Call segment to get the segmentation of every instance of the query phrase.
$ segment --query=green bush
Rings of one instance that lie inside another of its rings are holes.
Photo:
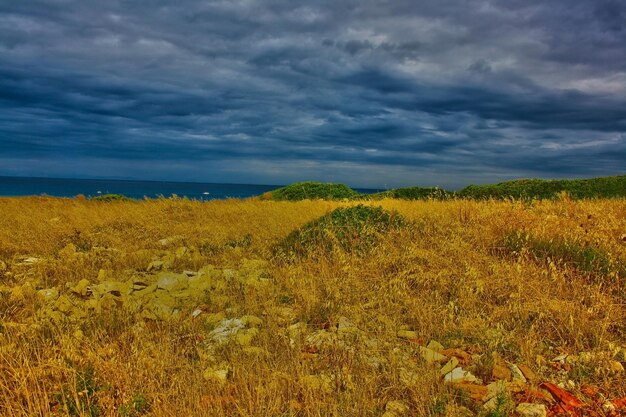
[[[99,196],[93,197],[89,200],[95,201],[106,202],[129,201],[133,201],[135,200],[131,198],[120,194],[104,194]]]
[[[389,198],[408,200],[425,200],[429,199],[444,200],[454,197],[454,193],[437,187],[407,187],[405,188],[398,188],[370,195],[372,199]]]
[[[612,273],[616,273],[621,276],[626,276],[626,262],[619,260],[613,260],[604,250],[590,246],[584,246],[577,243],[558,239],[547,240],[536,238],[522,232],[510,232],[503,240],[501,247],[505,254],[521,254],[526,252],[539,261],[545,261],[550,260],[558,265],[571,267],[581,272],[599,275],[608,275]]]
[[[379,207],[364,206],[360,204],[352,207],[336,209],[325,215],[308,223],[291,233],[275,247],[274,253],[275,257],[291,259],[319,254],[326,257],[337,250],[347,253],[364,254],[374,247],[381,237],[390,231],[402,228],[406,222],[402,216],[394,212],[388,212]]]
[[[517,199],[554,199],[564,192],[574,199],[593,198],[626,198],[626,175],[621,176],[601,177],[588,179],[560,180],[523,179],[492,184],[482,185],[471,185],[460,190],[457,195],[464,198],[483,199],[493,198],[498,199],[512,198]]]
[[[358,198],[362,195],[343,184],[324,183],[314,182],[299,182],[271,191],[263,198],[268,198],[272,200],[283,201],[295,201],[309,199],[319,199],[332,200],[353,199]]]

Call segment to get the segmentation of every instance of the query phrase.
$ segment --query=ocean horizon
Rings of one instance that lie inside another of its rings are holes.
[[[209,200],[235,198],[247,198],[259,195],[283,186],[283,185],[241,184],[143,180],[101,179],[82,179],[60,178],[29,177],[0,176],[0,197],[44,196],[63,197],[69,198],[83,195],[88,198],[108,194],[118,194],[137,199],[167,197],[178,196],[198,200]],[[355,188],[358,192],[369,193],[380,191],[376,189]]]

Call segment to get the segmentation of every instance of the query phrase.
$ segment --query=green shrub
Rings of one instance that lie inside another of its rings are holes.
[[[274,255],[283,258],[292,259],[296,257],[304,257],[316,254],[330,255],[333,251],[338,250],[348,253],[364,254],[374,247],[380,237],[392,230],[401,229],[406,223],[402,216],[394,212],[388,212],[379,207],[358,205],[352,207],[336,209],[329,213],[304,225],[291,233],[275,247]]]
[[[626,262],[619,260],[612,260],[610,256],[602,249],[589,246],[583,246],[577,243],[558,239],[546,240],[536,238],[522,232],[510,232],[503,240],[502,247],[505,253],[521,254],[525,252],[529,254],[539,261],[545,261],[550,260],[558,265],[569,266],[574,268],[581,272],[599,275],[608,275],[612,273],[616,273],[621,276],[626,276]]]
[[[391,198],[407,200],[425,200],[429,199],[442,200],[448,199],[454,196],[454,193],[437,187],[408,187],[404,188],[398,188],[370,195],[372,199],[387,198]]]
[[[330,200],[353,199],[360,197],[362,195],[343,184],[324,183],[314,182],[299,182],[272,191],[262,197],[280,201],[295,201],[307,199],[321,199]]]
[[[512,198],[517,199],[555,199],[562,193],[566,193],[573,199],[594,198],[626,198],[626,175],[621,176],[601,177],[588,179],[562,180],[524,179],[484,185],[471,185],[460,190],[457,195],[464,198],[485,199],[493,198],[498,199]]]
[[[93,197],[89,200],[95,201],[106,202],[127,201],[133,201],[135,200],[131,198],[120,194],[105,194],[94,197]]]
[[[94,370],[91,366],[81,370],[77,370],[76,377],[75,386],[65,385],[62,390],[54,395],[56,401],[63,404],[70,416],[77,416],[96,417],[102,414],[98,404],[96,393],[100,388],[96,384]]]

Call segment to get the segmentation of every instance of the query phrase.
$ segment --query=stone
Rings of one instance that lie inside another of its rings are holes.
[[[227,381],[229,374],[229,368],[214,369],[208,368],[203,373],[203,378],[206,380],[219,382],[221,385]]]
[[[493,365],[492,372],[492,379],[496,380],[500,380],[509,381],[512,379],[512,373],[508,366],[503,362],[498,361]]]
[[[227,341],[241,330],[245,328],[244,323],[239,319],[236,318],[232,319],[226,319],[222,320],[219,324],[214,330],[210,332],[208,336],[212,341],[220,343]]]
[[[440,353],[445,355],[449,357],[456,357],[464,367],[471,363],[471,355],[468,353],[460,349],[456,348],[448,348],[450,349],[445,349],[440,352]]]
[[[38,290],[37,295],[46,302],[51,302],[56,300],[59,296],[59,291],[55,288],[51,288],[47,289]]]
[[[332,379],[326,375],[306,375],[300,379],[303,386],[311,390],[320,390],[329,393],[333,393],[333,386]]]
[[[478,402],[483,400],[488,394],[488,388],[483,385],[472,383],[462,382],[460,383],[455,383],[454,387],[461,390],[467,394],[468,394],[471,399]]]
[[[250,328],[252,329],[248,329],[237,332],[234,337],[238,344],[242,346],[249,346],[256,335],[258,335],[259,331],[257,328]]]
[[[547,411],[545,405],[541,404],[523,403],[519,403],[515,411],[522,417],[547,417]]]
[[[181,258],[185,256],[188,252],[188,251],[187,247],[182,246],[182,247],[177,248],[175,252],[175,257],[177,258]]]
[[[417,333],[415,331],[405,330],[399,330],[397,333],[397,337],[404,339],[417,339],[418,337]]]
[[[24,265],[32,265],[41,261],[41,259],[36,257],[26,257],[28,258],[24,258],[21,263]]]
[[[511,363],[510,365],[509,363],[509,369],[511,370],[512,378],[512,382],[515,383],[520,383],[524,384],[528,382],[522,372],[517,365]]]
[[[263,323],[262,319],[256,316],[252,315],[246,315],[241,317],[241,321],[243,322],[245,326],[252,327],[259,327]]]
[[[487,393],[485,397],[486,399],[490,399],[499,396],[504,395],[507,391],[507,385],[506,381],[500,380],[495,382],[494,382],[487,385]]]
[[[440,351],[444,350],[444,346],[442,345],[438,342],[434,340],[431,340],[426,347],[437,352],[442,352]]]
[[[179,291],[183,290],[188,288],[188,279],[185,275],[181,274],[174,273],[168,272],[163,272],[158,275],[157,288],[172,292]]]
[[[404,402],[399,400],[393,400],[386,403],[385,412],[381,417],[400,417],[405,415],[408,413],[409,409],[408,405]]]
[[[337,331],[341,333],[358,333],[359,329],[357,327],[352,321],[345,317],[340,317],[338,320],[337,327]]]
[[[453,370],[459,365],[459,360],[455,357],[453,357],[441,368],[440,373],[441,375],[445,375],[452,371]]]
[[[123,294],[127,294],[131,292],[131,287],[126,283],[115,281],[105,281],[98,284],[89,286],[89,289],[93,295],[97,298],[102,297],[106,294],[110,294],[114,296],[119,297]]]
[[[466,371],[460,367],[458,367],[453,370],[444,376],[444,381],[447,383],[451,383],[466,382],[477,383],[481,381],[477,378],[472,374],[468,371]]]
[[[608,364],[608,370],[614,373],[622,373],[625,371],[624,367],[621,362],[613,360],[610,360]]]
[[[522,373],[525,378],[529,381],[532,382],[537,380],[537,376],[536,375],[532,370],[531,368],[526,365],[522,364],[518,364],[517,366]]]
[[[86,296],[90,291],[89,287],[90,283],[87,279],[81,279],[75,286],[71,288],[71,291],[76,294],[82,296]]]
[[[418,351],[420,355],[427,363],[431,364],[438,363],[442,363],[448,361],[448,357],[439,353],[435,351],[422,346],[418,346]]]
[[[195,275],[190,277],[189,277],[187,281],[189,289],[195,291],[202,292],[207,291],[211,289],[211,279],[209,276],[201,275]]]
[[[160,260],[156,260],[151,262],[150,262],[147,268],[145,269],[149,272],[158,271],[160,271],[162,268],[163,270],[164,262]]]

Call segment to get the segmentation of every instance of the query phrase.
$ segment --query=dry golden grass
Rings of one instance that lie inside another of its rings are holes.
[[[416,359],[416,344],[397,337],[398,329],[413,329],[423,340],[435,339],[447,347],[457,347],[476,355],[472,371],[489,382],[494,353],[511,362],[527,364],[545,381],[573,381],[575,391],[585,384],[597,386],[612,398],[626,396],[625,373],[608,371],[602,361],[573,365],[564,375],[545,364],[560,352],[610,352],[611,360],[624,361],[626,315],[624,279],[618,263],[626,258],[626,200],[572,201],[567,199],[534,203],[453,201],[439,202],[384,200],[371,203],[402,214],[410,225],[385,237],[367,257],[340,253],[328,260],[276,262],[271,259],[272,247],[293,230],[345,203],[320,201],[282,202],[246,200],[200,202],[177,200],[102,203],[72,199],[36,198],[0,198],[0,367],[0,415],[15,416],[51,415],[156,416],[380,416],[389,400],[403,400],[410,408],[410,415],[455,416],[468,411],[485,416],[486,412],[440,378],[437,370]],[[172,260],[172,271],[198,270],[207,265],[238,270],[250,260],[267,260],[268,285],[248,286],[227,281],[217,293],[168,320],[142,320],[121,310],[92,315],[81,321],[49,322],[36,315],[43,303],[33,290],[56,287],[63,293],[83,278],[93,283],[103,279],[123,281],[145,269],[152,260],[173,254],[181,246],[188,250]],[[546,242],[566,242],[604,254],[616,270],[607,273],[580,269],[576,264],[514,252],[502,245],[511,232],[522,232]],[[251,346],[231,343],[210,350],[205,339],[220,319],[252,315],[263,319]],[[351,341],[334,342],[312,352],[305,337],[346,319],[360,329]],[[206,376],[212,369],[230,369],[226,381]],[[288,337],[291,323],[303,323],[302,337]],[[195,319],[189,313],[198,307],[205,312]],[[36,263],[23,262],[24,257],[40,258]]]

